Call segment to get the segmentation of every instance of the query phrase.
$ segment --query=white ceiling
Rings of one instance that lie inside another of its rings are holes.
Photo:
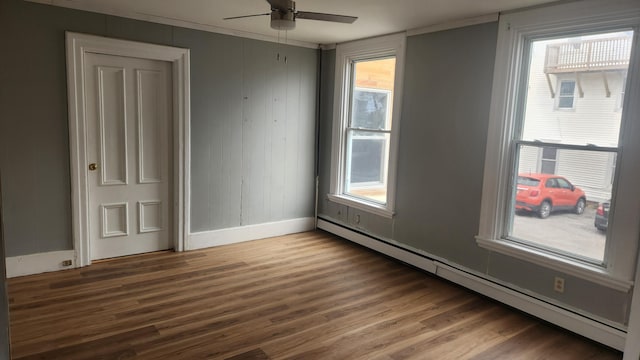
[[[330,44],[435,25],[556,1],[557,0],[296,0],[296,10],[340,14],[360,17],[352,24],[346,24],[297,19],[295,29],[287,32],[286,36],[289,41],[303,42],[311,44]],[[264,0],[58,0],[29,0],[36,2],[104,13],[145,20],[263,39],[278,39],[278,31],[270,29],[268,16],[231,20],[221,20],[226,17],[269,12],[271,6]],[[281,42],[286,35],[281,33]]]

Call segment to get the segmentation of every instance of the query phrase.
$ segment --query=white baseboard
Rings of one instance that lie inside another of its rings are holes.
[[[623,351],[625,346],[626,332],[614,328],[567,310],[486,280],[444,264],[438,264],[437,275],[448,280],[515,308],[534,316],[608,346]]]
[[[193,250],[254,240],[270,237],[279,236],[313,230],[315,227],[315,221],[313,217],[308,217],[281,221],[223,229],[203,232],[191,233],[186,246],[186,250]]]
[[[364,235],[338,225],[319,219],[318,222],[318,228],[329,232],[371,249],[389,256],[408,264],[415,266],[421,269],[435,274],[437,270],[436,262],[425,257],[415,254],[403,249],[376,240]]]
[[[415,254],[407,250],[390,245],[342,226],[319,219],[318,228],[329,232],[419,268],[498,301],[556,325],[618,350],[624,350],[627,333],[623,331],[549,303],[506,287],[474,274],[456,268],[447,264]]]
[[[75,250],[66,250],[64,251],[56,251],[43,253],[39,253],[21,256],[11,257],[6,257],[6,268],[7,278],[30,275],[73,268],[75,268]],[[63,266],[62,262],[66,260],[72,260],[72,266]]]

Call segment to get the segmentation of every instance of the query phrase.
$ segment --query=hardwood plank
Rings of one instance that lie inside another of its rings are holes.
[[[268,360],[269,358],[266,353],[265,353],[260,349],[255,349],[250,351],[233,356],[226,359],[227,360]]]
[[[123,359],[134,358],[136,355],[130,344],[129,340],[141,337],[147,337],[157,335],[157,331],[154,327],[151,326],[129,331],[125,331],[113,336],[103,338],[94,341],[84,342],[79,344],[58,349],[54,349],[25,356],[13,357],[17,360],[48,359],[67,359],[72,358],[85,359]]]
[[[621,359],[620,353],[544,323],[469,291],[321,231],[316,231],[183,253],[161,252],[97,262],[86,268],[8,279],[13,358],[18,359],[326,359],[601,359]]]

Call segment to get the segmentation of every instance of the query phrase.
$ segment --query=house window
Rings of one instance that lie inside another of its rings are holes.
[[[576,83],[574,80],[562,80],[560,82],[558,96],[558,106],[557,104],[558,109],[574,109],[574,98]]]
[[[616,156],[628,152],[632,154],[640,150],[637,140],[640,130],[632,121],[640,114],[640,106],[626,101],[622,114],[618,114],[599,97],[582,98],[584,105],[572,112],[555,112],[549,105],[548,89],[550,76],[579,75],[584,88],[594,89],[602,87],[602,77],[593,76],[594,72],[626,73],[635,75],[629,82],[640,81],[638,72],[633,69],[639,63],[631,58],[633,52],[630,40],[639,21],[637,17],[624,14],[631,3],[621,3],[610,9],[603,2],[592,2],[589,11],[579,13],[577,4],[563,4],[501,16],[495,69],[502,69],[494,74],[491,114],[487,145],[480,225],[477,240],[481,247],[515,257],[615,288],[626,288],[631,285],[619,280],[632,278],[637,254],[640,213],[636,203],[640,196],[636,180],[640,173],[633,156]],[[597,232],[593,226],[594,210],[589,204],[606,201],[613,198],[607,233]],[[563,79],[559,84],[557,108],[574,108],[576,81]],[[535,153],[540,154],[539,174],[532,172]],[[618,169],[612,171],[610,159],[618,157]],[[612,174],[614,187],[607,184],[607,174]],[[638,89],[630,86],[634,93],[626,98],[636,98]]]
[[[540,165],[541,173],[550,174],[555,174],[556,168],[557,148],[549,147],[544,147],[540,150],[542,151]]]
[[[330,200],[388,217],[392,217],[394,207],[397,131],[399,122],[401,78],[403,63],[405,37],[401,34],[338,45],[336,51],[336,87],[334,103],[334,146],[332,150],[332,176]]]

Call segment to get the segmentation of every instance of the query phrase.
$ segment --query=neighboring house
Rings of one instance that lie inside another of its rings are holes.
[[[527,140],[551,143],[588,145],[596,138],[598,147],[617,147],[621,120],[623,98],[632,41],[632,34],[620,33],[613,37],[581,39],[577,42],[575,38],[536,42],[532,48],[532,62],[530,68],[526,113],[528,117],[535,117],[536,121],[524,122],[529,126],[524,129]],[[565,176],[574,184],[584,189],[590,202],[610,200],[615,170],[616,152],[584,151],[544,147],[524,146],[520,154],[519,173],[531,172],[550,173]],[[594,129],[589,134],[589,142],[579,137],[585,135],[585,129]]]

